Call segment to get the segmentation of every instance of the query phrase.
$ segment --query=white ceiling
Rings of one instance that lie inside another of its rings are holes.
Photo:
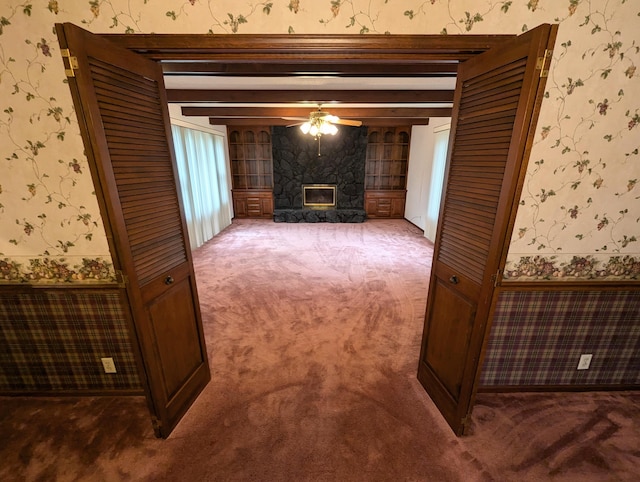
[[[238,77],[210,76],[181,76],[165,75],[164,80],[167,89],[212,89],[241,90],[245,89],[256,90],[305,90],[309,89],[332,90],[451,90],[455,88],[456,79],[451,77],[431,78],[422,78],[338,77]]]
[[[193,75],[164,75],[166,89],[205,90],[346,90],[455,90],[456,79],[451,77],[417,78],[397,77],[393,78],[371,77],[321,77],[317,76],[275,77],[240,77]],[[421,108],[440,107],[452,107],[452,103],[406,103],[402,104],[348,103],[340,103],[340,107],[346,108],[369,107],[388,107],[392,108],[409,107]],[[249,103],[203,102],[198,103],[183,103],[179,106],[200,107],[214,106],[221,107],[289,107],[293,104],[265,103]],[[311,101],[295,103],[297,107],[317,108],[317,104]],[[325,102],[323,106],[329,106],[331,102]]]

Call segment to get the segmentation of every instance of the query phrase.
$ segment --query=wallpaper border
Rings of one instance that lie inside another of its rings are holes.
[[[84,284],[107,283],[117,283],[116,273],[111,262],[99,257],[95,258],[81,257],[66,257],[62,258],[42,257],[8,258],[0,258],[0,285],[22,284],[26,283],[35,284],[44,284],[71,283],[80,285]]]
[[[522,256],[517,260],[507,260],[503,276],[503,280],[514,281],[547,281],[551,280],[564,281],[594,280],[611,281],[640,280],[640,257],[629,255],[621,255],[597,257],[593,255],[574,255],[567,262],[554,255],[543,256],[537,254],[536,256]]]

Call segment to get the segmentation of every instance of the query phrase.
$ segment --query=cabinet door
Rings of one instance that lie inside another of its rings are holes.
[[[233,196],[234,216],[237,217],[247,217],[248,215],[247,203],[246,198],[239,198],[234,192]]]
[[[261,208],[261,213],[262,217],[272,217],[273,215],[273,200],[272,196],[270,196],[262,199]]]
[[[396,218],[400,218],[404,217],[405,203],[405,197],[401,198],[395,198],[391,200],[391,207],[390,216]]]

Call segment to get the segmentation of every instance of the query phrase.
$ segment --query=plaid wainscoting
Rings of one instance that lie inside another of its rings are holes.
[[[638,291],[585,291],[559,290],[513,291],[505,290],[500,294],[488,343],[480,386],[559,385],[640,384],[640,296]],[[593,354],[593,359],[589,370],[577,370],[580,354]]]
[[[0,392],[136,390],[141,389],[131,342],[126,327],[126,319],[121,307],[120,294],[117,289],[57,289],[40,288],[29,290],[0,292]],[[113,357],[118,373],[105,375],[101,361],[101,357]]]

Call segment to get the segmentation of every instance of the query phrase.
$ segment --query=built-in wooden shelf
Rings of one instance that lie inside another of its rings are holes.
[[[409,153],[411,126],[403,127],[369,127],[368,132],[365,183],[365,208],[369,218],[403,218],[406,198],[406,185]]]
[[[265,126],[234,128],[228,127],[228,137],[232,182],[232,194],[235,217],[250,217],[271,218],[273,214],[273,170],[271,132],[270,127]]]

